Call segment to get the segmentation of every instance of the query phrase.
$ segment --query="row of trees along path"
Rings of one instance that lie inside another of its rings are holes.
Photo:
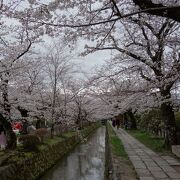
[[[0,119],[6,131],[7,139],[7,148],[12,149],[16,147],[16,138],[12,130],[10,123],[12,117],[11,112],[18,107],[19,110],[24,112],[31,107],[36,116],[42,116],[47,117],[47,112],[51,114],[52,123],[54,122],[55,116],[55,105],[60,104],[57,100],[58,83],[57,76],[64,77],[61,73],[55,73],[59,66],[55,66],[54,77],[51,72],[48,81],[52,85],[48,87],[42,83],[44,81],[37,78],[41,77],[47,77],[42,73],[35,73],[39,66],[40,71],[45,67],[35,64],[46,57],[33,52],[36,48],[46,35],[53,37],[58,37],[62,34],[65,40],[63,44],[70,44],[72,47],[79,38],[93,42],[85,46],[85,51],[81,54],[84,55],[102,50],[107,50],[116,51],[116,58],[114,59],[114,65],[118,61],[117,67],[111,75],[120,75],[122,78],[132,73],[131,77],[138,77],[145,83],[144,90],[138,91],[145,94],[154,94],[158,95],[154,99],[160,100],[160,108],[165,126],[166,136],[166,146],[176,144],[176,127],[172,101],[171,96],[172,89],[179,78],[180,65],[179,60],[179,26],[180,18],[179,14],[180,10],[179,2],[175,0],[164,1],[162,0],[143,0],[119,1],[111,0],[80,2],[75,0],[63,1],[53,1],[44,3],[44,1],[32,0],[24,1],[20,0],[6,1],[1,0],[0,3],[1,22],[0,41],[1,39],[0,47],[1,55],[0,59],[1,99],[1,114]],[[20,72],[33,62],[32,59],[36,59],[36,63],[26,69],[26,73],[29,73],[30,84],[26,90],[21,93],[22,87],[20,82],[23,78]],[[70,81],[72,75],[67,77],[60,82],[66,87],[73,84],[74,80]],[[61,111],[61,116],[67,117],[67,100]],[[87,109],[78,108],[78,111],[84,116],[88,117]],[[44,95],[51,86],[53,95]],[[62,88],[67,96],[70,88]],[[56,58],[50,56],[51,62],[55,62]],[[91,103],[91,111],[97,108],[93,108]],[[80,97],[78,92],[75,97]],[[97,97],[96,92],[92,97]],[[13,92],[10,97],[9,91]],[[122,70],[124,65],[128,66]],[[32,105],[34,101],[37,105]],[[50,58],[46,56],[47,61]],[[34,68],[30,74],[31,68]],[[144,101],[144,107],[147,105]],[[122,65],[125,60],[126,64]],[[16,98],[13,94],[17,94]],[[73,108],[71,110],[75,109],[73,104]],[[117,81],[113,84],[116,85]],[[71,96],[71,99],[75,96]]]

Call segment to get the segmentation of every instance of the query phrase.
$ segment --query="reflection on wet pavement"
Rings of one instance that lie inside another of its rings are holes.
[[[105,129],[106,128],[102,127],[98,129],[86,143],[78,145],[73,152],[71,152],[68,156],[64,158],[55,166],[47,172],[47,174],[40,179],[43,180],[103,180],[104,178],[104,172],[105,144]]]

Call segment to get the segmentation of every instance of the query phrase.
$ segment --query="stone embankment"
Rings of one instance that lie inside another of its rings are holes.
[[[33,180],[38,178],[43,175],[46,171],[54,165],[65,155],[69,152],[79,143],[80,143],[80,139],[77,134],[74,134],[74,135],[64,139],[65,140],[47,146],[42,150],[40,152],[30,153],[28,154],[30,155],[23,158],[21,156],[21,160],[16,156],[13,158],[17,158],[17,161],[13,159],[12,163],[5,164],[1,164],[0,169],[0,179],[3,180]],[[99,127],[99,126],[100,125],[95,123],[87,127],[81,131],[83,137],[88,137],[93,131]]]

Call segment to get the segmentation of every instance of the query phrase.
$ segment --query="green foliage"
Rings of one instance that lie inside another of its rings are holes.
[[[161,117],[161,113],[159,109],[153,109],[153,110],[145,112],[146,113],[141,114],[141,116],[139,117],[137,122],[138,124],[139,129],[143,130],[147,132],[151,132],[153,134],[158,135],[158,132],[162,130],[164,128],[164,124]]]
[[[38,149],[41,151],[45,149],[49,146],[51,146],[58,143],[63,141],[65,139],[63,137],[55,136],[52,138],[48,138],[44,139],[43,143],[39,145],[38,144]]]
[[[110,143],[112,148],[113,154],[117,155],[118,156],[125,157],[123,158],[128,159],[128,156],[124,149],[123,145],[121,141],[117,136],[113,129],[112,128],[109,123],[108,123],[107,127],[108,125],[109,140]]]
[[[54,136],[53,138],[45,138],[42,145],[41,143],[38,147],[39,150],[43,150],[44,149],[48,146],[50,145],[50,146],[57,143],[65,140],[69,138],[77,135],[77,132],[75,131],[68,131],[70,132],[62,133],[62,134],[58,136]],[[87,126],[87,127],[81,130],[82,134],[84,134],[88,135],[91,131],[92,126]],[[98,124],[97,127],[99,126]]]
[[[0,156],[4,155],[5,153],[5,151],[0,149]]]
[[[150,133],[143,132],[139,130],[128,130],[129,133],[145,145],[151,149],[157,152],[168,152],[166,148],[165,150],[164,143],[164,139],[162,138],[157,137],[149,134]]]
[[[36,136],[35,135],[27,134],[28,135],[24,135],[20,136],[19,141],[22,145],[25,150],[32,151],[37,151],[38,149],[37,147],[40,143],[40,139]]]
[[[56,144],[57,143],[63,141],[63,138],[61,137],[54,136],[53,138],[49,138],[45,139],[43,144],[50,145]]]
[[[61,137],[66,138],[71,137],[77,134],[76,133],[75,131],[69,131],[69,132],[61,134]]]
[[[146,112],[138,116],[137,120],[138,124],[138,127],[142,130],[153,133],[157,135],[158,131],[164,128],[164,124],[161,119],[161,113],[159,109],[153,109],[153,110]],[[180,112],[175,112],[175,115],[176,123],[178,131],[180,131]]]

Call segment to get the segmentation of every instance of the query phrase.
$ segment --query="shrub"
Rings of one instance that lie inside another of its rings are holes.
[[[36,135],[28,134],[27,135],[23,135],[19,137],[19,141],[23,146],[24,149],[31,151],[36,151],[38,150],[37,145],[40,144],[40,140],[39,139]]]
[[[35,130],[34,134],[39,137],[40,141],[43,142],[44,138],[47,134],[48,132],[46,128],[40,128],[36,130]]]

